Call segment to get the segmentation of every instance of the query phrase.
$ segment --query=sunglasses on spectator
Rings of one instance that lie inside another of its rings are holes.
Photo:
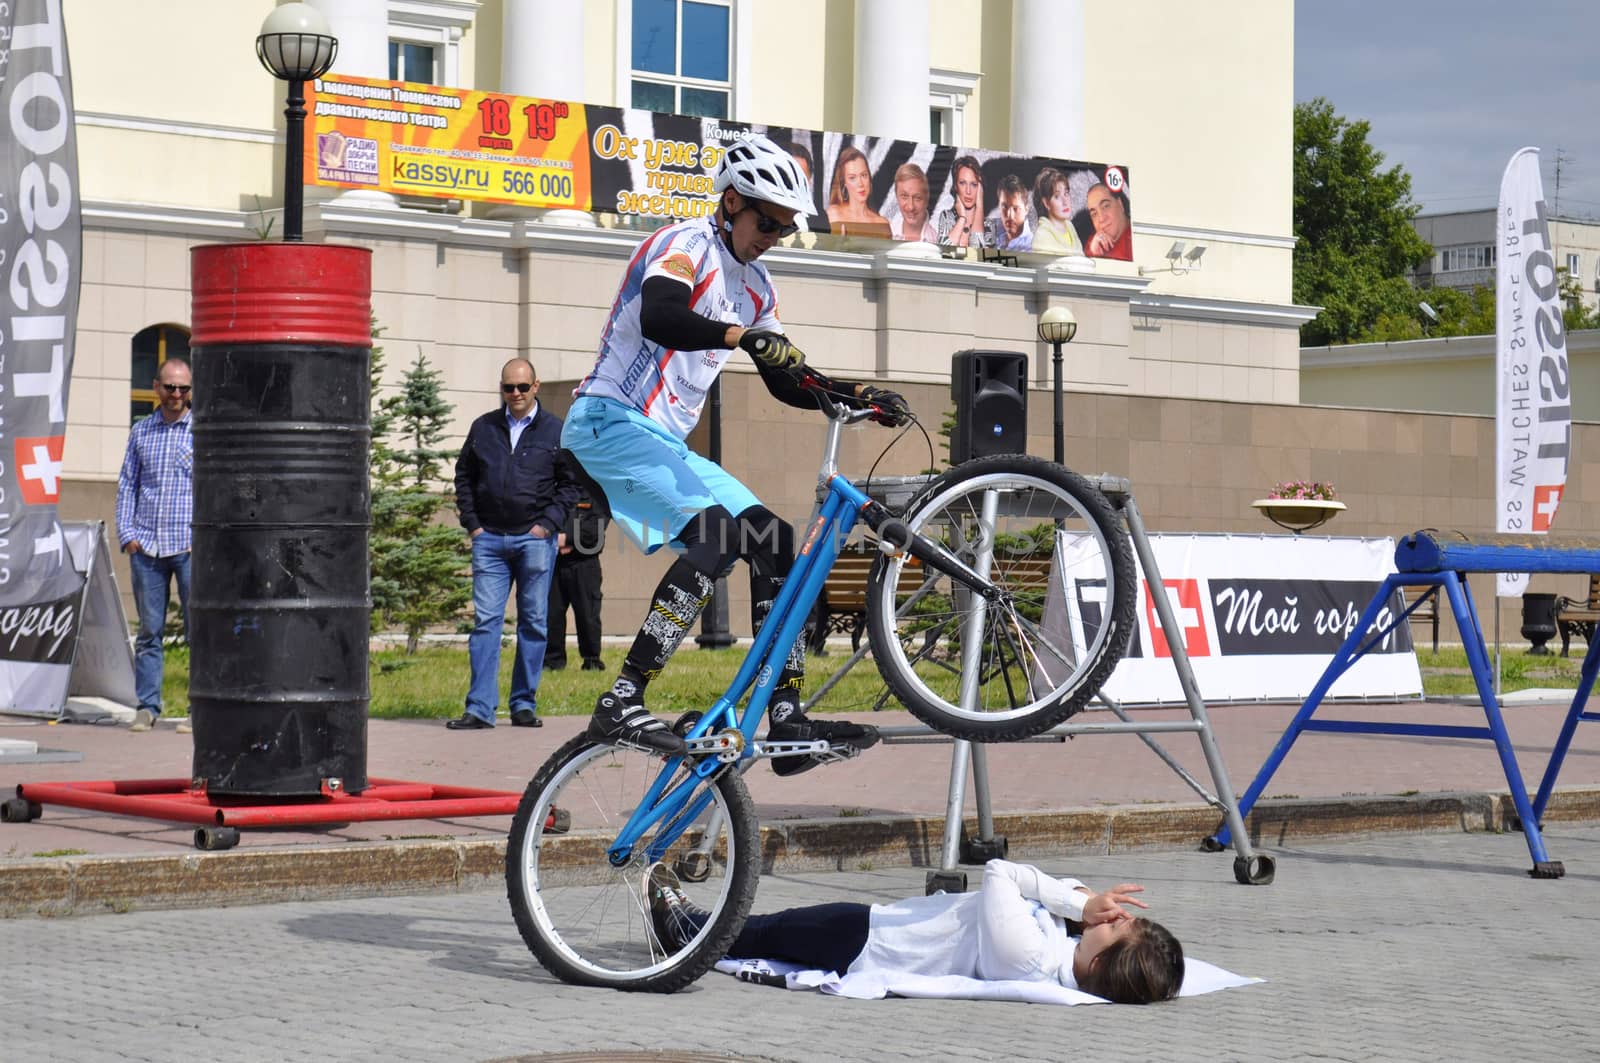
[[[799,224],[785,224],[769,216],[752,204],[748,204],[746,208],[756,214],[756,226],[759,232],[767,235],[776,234],[781,237],[787,237],[799,232]]]
[[[526,394],[532,389],[533,385],[529,383],[513,383],[515,384],[501,383],[501,391],[507,394],[514,392]]]
[[[162,383],[161,386],[165,391],[178,394],[188,394],[192,389],[191,385],[172,384]]]

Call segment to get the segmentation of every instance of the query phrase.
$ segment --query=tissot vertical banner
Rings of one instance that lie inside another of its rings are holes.
[[[62,477],[64,436],[81,265],[81,215],[72,95],[61,0],[0,0],[0,581],[0,711],[30,708],[14,695],[29,688],[25,677],[41,666],[60,667],[72,641],[65,628],[74,627],[84,577],[72,564],[57,513]]]
[[[1571,386],[1558,273],[1550,240],[1536,147],[1515,152],[1502,177],[1497,220],[1496,531],[1543,534],[1549,532],[1562,496],[1571,457]],[[1527,587],[1527,573],[1501,573],[1497,580],[1497,594],[1502,597],[1520,596]]]

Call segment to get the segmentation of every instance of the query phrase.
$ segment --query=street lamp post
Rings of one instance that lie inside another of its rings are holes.
[[[1063,306],[1055,306],[1047,309],[1040,317],[1037,328],[1038,337],[1043,342],[1051,344],[1053,348],[1053,400],[1054,462],[1064,463],[1063,359],[1063,345],[1072,341],[1077,331],[1077,324],[1071,311]]]
[[[702,615],[701,634],[696,637],[697,646],[708,649],[728,648],[736,642],[730,632],[726,576],[714,580],[711,600]],[[720,375],[711,384],[709,396],[709,459],[720,466],[722,459],[722,391]]]
[[[274,9],[263,22],[256,41],[257,58],[275,77],[288,82],[286,147],[283,239],[296,243],[303,239],[303,189],[304,121],[306,116],[304,92],[305,81],[319,77],[330,69],[337,54],[338,43],[324,14],[305,3],[288,3]]]

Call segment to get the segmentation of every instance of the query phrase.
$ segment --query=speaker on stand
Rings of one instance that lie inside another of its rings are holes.
[[[1028,377],[1028,355],[1013,351],[964,350],[954,354],[952,364],[952,398],[956,409],[950,444],[951,464],[959,464],[975,457],[1026,451]]]

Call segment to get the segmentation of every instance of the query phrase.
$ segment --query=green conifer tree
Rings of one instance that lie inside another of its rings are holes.
[[[445,436],[452,407],[442,396],[442,377],[420,352],[402,379],[399,391],[379,400],[377,387],[381,374],[381,350],[375,347],[372,372],[373,389],[371,487],[372,497],[371,578],[374,624],[401,626],[407,633],[407,655],[416,653],[422,632],[460,616],[471,598],[468,541],[454,522],[440,520],[454,506],[453,493],[438,487],[449,452],[437,446]]]

